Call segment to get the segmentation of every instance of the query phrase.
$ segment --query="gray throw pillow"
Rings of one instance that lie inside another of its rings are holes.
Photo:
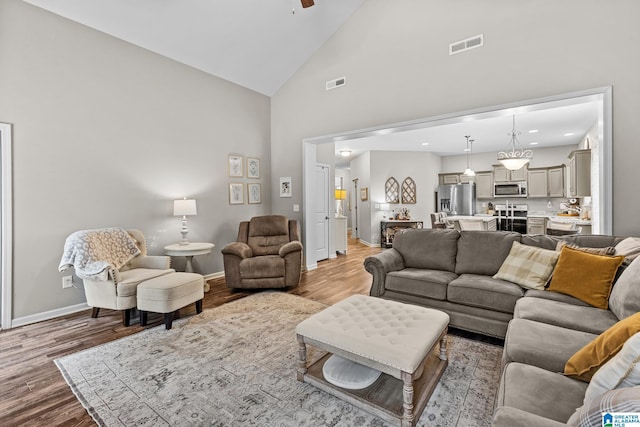
[[[611,292],[609,299],[609,308],[620,320],[640,311],[640,257],[637,257],[622,273],[615,283]]]

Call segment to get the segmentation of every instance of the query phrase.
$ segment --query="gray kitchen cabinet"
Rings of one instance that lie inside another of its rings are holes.
[[[557,167],[552,167],[548,169],[548,197],[565,197],[565,186],[564,182],[565,172],[565,166],[559,166]]]
[[[528,168],[526,165],[520,169],[513,171],[511,171],[503,166],[495,165],[494,168],[494,182],[504,182],[523,181],[527,181],[527,174]]]
[[[527,234],[546,234],[546,227],[547,217],[527,217]]]
[[[548,197],[548,172],[547,168],[543,168],[539,169],[528,169],[528,198],[541,197]]]
[[[591,196],[591,150],[588,149],[584,150],[578,150],[572,151],[569,155],[569,182],[567,196],[572,197],[586,197]]]
[[[480,199],[483,198],[493,198],[493,173],[489,171],[487,172],[477,172],[475,177],[476,187],[476,197]]]
[[[469,176],[462,174],[459,177],[459,182],[462,183],[466,183],[475,182],[476,178],[475,176]]]
[[[457,174],[439,174],[439,180],[440,184],[455,184],[460,183],[460,178],[459,174],[455,173]]]

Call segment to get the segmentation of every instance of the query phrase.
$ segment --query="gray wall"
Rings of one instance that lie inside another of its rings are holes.
[[[225,243],[235,240],[239,220],[270,212],[270,101],[267,97],[167,59],[17,0],[1,0],[0,5],[0,122],[13,123],[14,137],[14,259],[13,318],[19,318],[83,303],[85,299],[82,287],[63,290],[57,269],[66,236],[75,230],[113,226],[141,229],[146,234],[151,254],[161,254],[163,246],[180,240],[180,219],[172,216],[172,200],[186,196],[197,199],[198,215],[189,219],[190,240],[214,242],[216,247],[211,255],[194,258],[197,269],[206,274],[221,272],[223,268],[220,250]],[[230,179],[227,175],[227,157],[229,153],[261,158],[263,205],[228,206],[228,185],[230,181],[247,183],[248,179]],[[175,261],[177,268],[183,268],[184,260]]]
[[[637,193],[634,180],[628,178],[640,157],[640,145],[636,143],[640,130],[640,123],[636,118],[640,105],[640,57],[629,51],[628,46],[640,41],[636,18],[640,13],[640,2],[629,0],[606,2],[598,0],[535,0],[526,2],[461,0],[455,2],[440,0],[367,0],[350,19],[287,83],[272,99],[272,176],[291,175],[295,181],[302,178],[302,165],[284,162],[285,156],[302,158],[302,139],[478,108],[611,85],[613,89],[614,234],[640,236],[640,198],[628,196]],[[448,56],[449,43],[484,33],[485,46],[458,55]],[[326,92],[324,81],[345,75],[348,83],[342,88]],[[273,199],[274,212],[291,212],[281,200]],[[294,192],[293,199],[302,199],[299,186]]]

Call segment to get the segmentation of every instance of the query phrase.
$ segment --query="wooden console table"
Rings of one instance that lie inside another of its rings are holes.
[[[381,248],[391,248],[394,240],[395,233],[399,230],[410,228],[419,229],[423,228],[423,221],[405,220],[394,220],[390,221],[380,221],[381,239]]]

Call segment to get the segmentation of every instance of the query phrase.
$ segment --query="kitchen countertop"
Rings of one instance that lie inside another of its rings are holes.
[[[553,221],[558,222],[571,223],[575,223],[578,225],[591,225],[591,220],[585,220],[580,218],[580,216],[559,216],[552,213],[538,212],[532,211],[534,212],[528,212],[527,217],[545,217]]]
[[[485,222],[489,222],[493,221],[497,217],[484,214],[477,214],[473,216],[467,215],[465,215],[447,216],[447,219],[451,221],[455,221],[457,220],[464,219],[479,220]]]

